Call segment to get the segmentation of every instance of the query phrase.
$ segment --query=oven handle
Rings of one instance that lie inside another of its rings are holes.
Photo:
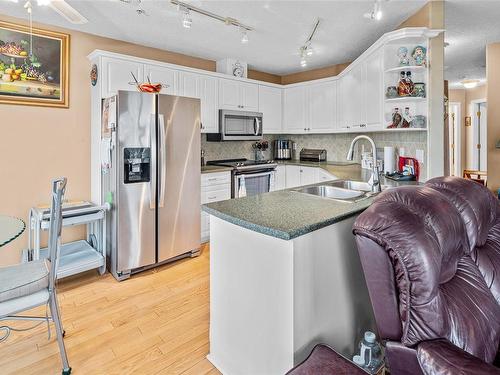
[[[254,120],[254,135],[257,136],[259,135],[261,126],[260,123],[260,121],[258,117],[255,117]]]
[[[255,173],[248,171],[237,172],[235,173],[235,177],[237,177],[243,175],[247,177],[249,176],[254,177],[258,177],[262,176],[269,175],[273,174],[275,172],[274,168],[273,170],[269,170],[265,172]]]

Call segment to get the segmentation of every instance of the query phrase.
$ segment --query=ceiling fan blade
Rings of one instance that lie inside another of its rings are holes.
[[[51,0],[49,4],[50,7],[59,14],[70,22],[74,24],[84,24],[88,22],[88,20],[75,9],[70,5],[63,0]]]

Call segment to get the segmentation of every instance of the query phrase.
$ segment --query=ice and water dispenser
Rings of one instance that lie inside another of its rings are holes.
[[[150,180],[151,151],[151,150],[148,146],[147,148],[124,148],[124,184],[130,183],[149,182]]]

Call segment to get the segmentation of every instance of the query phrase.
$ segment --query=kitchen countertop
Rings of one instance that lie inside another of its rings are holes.
[[[359,213],[369,207],[373,201],[372,197],[353,203],[343,202],[302,193],[289,189],[252,196],[211,203],[202,206],[205,212],[242,227],[261,233],[286,240],[292,239],[333,224]],[[340,179],[367,181],[371,175],[371,171],[362,169],[359,164],[351,164],[328,162],[317,163],[311,162],[288,161],[278,163],[320,167],[333,174]],[[415,182],[404,182],[400,183],[381,177],[381,181],[383,185],[395,186],[411,184],[419,184]]]
[[[227,171],[231,171],[233,169],[230,167],[219,166],[213,165],[206,165],[201,167],[201,172],[202,174],[207,173],[223,172]]]

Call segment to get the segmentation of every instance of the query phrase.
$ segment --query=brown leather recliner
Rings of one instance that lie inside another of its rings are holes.
[[[425,185],[394,188],[381,193],[370,207],[358,217],[353,228],[380,336],[386,345],[386,358],[391,374],[499,374],[498,357],[500,338],[500,205],[488,189],[472,181],[454,177],[443,177],[429,180]]]

